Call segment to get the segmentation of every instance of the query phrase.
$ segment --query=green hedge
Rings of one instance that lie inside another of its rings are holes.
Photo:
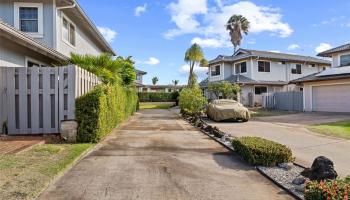
[[[254,165],[273,166],[279,163],[286,163],[291,162],[294,160],[291,149],[284,145],[258,137],[242,137],[232,141],[233,147],[238,154],[242,156],[242,158],[250,164]]]
[[[133,88],[125,88],[119,85],[99,85],[89,92],[76,100],[76,119],[79,125],[78,129],[77,140],[79,142],[90,142],[95,143],[97,142],[106,135],[114,128],[124,120],[134,113],[137,109],[138,102],[137,91]]]
[[[348,199],[349,192],[350,188],[350,177],[347,178],[343,180],[328,180],[320,182],[314,181],[308,182],[306,186],[305,193],[304,198],[305,196],[305,200],[325,200],[330,199],[343,200]]]
[[[177,101],[177,100],[179,93],[177,92],[168,93],[162,92],[139,92],[138,94],[140,102],[173,102]]]

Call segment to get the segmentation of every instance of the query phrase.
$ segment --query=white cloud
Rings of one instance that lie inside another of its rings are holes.
[[[290,50],[294,50],[299,48],[301,47],[297,44],[293,44],[289,45],[287,49]]]
[[[185,34],[198,34],[203,36],[206,40],[210,39],[212,41],[215,39],[220,42],[221,46],[231,45],[229,39],[228,33],[225,28],[225,25],[227,21],[232,14],[239,14],[245,16],[250,22],[250,33],[270,32],[281,37],[287,37],[292,34],[293,31],[289,24],[282,21],[282,16],[278,8],[260,6],[248,1],[243,1],[231,4],[223,4],[221,0],[215,0],[215,6],[208,7],[208,3],[207,0],[197,0],[195,1],[179,0],[177,2],[173,2],[168,7],[171,15],[171,19],[175,24],[177,28],[169,30],[165,33],[165,38],[171,38]]]
[[[332,46],[330,44],[326,43],[320,43],[319,46],[316,47],[315,50],[318,54],[319,53],[327,50],[332,48]]]
[[[160,62],[160,60],[159,59],[154,57],[150,57],[147,61],[136,61],[136,63],[140,64],[155,65],[159,64]]]
[[[113,41],[117,35],[117,32],[107,27],[97,27],[100,32],[108,42],[111,42],[109,43],[113,42]]]
[[[208,68],[206,67],[201,67],[197,65],[195,65],[194,70],[195,73],[203,73],[208,72]],[[190,66],[186,64],[187,65],[184,65],[179,68],[179,72],[182,73],[189,73],[190,69]]]
[[[193,38],[191,42],[192,44],[196,43],[202,47],[208,47],[215,48],[222,47],[224,45],[225,41],[220,40],[212,38],[206,38],[202,39],[204,38],[194,37],[196,38]]]
[[[136,16],[140,16],[142,13],[146,12],[147,8],[147,4],[146,3],[142,6],[139,6],[135,8],[134,15]]]

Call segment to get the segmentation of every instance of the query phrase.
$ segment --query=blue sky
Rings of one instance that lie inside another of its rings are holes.
[[[314,56],[320,51],[349,42],[350,38],[350,1],[346,0],[323,1],[315,0],[258,0],[248,1],[226,0],[120,0],[78,0],[80,4],[93,21],[100,29],[118,54],[122,56],[133,56],[137,68],[148,73],[144,78],[144,83],[151,84],[151,77],[159,76],[159,84],[170,84],[172,80],[180,80],[180,84],[186,84],[188,74],[186,64],[183,60],[185,50],[194,42],[199,43],[203,48],[207,60],[214,59],[218,54],[230,55],[234,52],[224,25],[231,14],[243,14],[251,23],[250,33],[243,40],[242,48],[283,52]],[[201,80],[205,77],[205,70],[199,68],[195,70]]]

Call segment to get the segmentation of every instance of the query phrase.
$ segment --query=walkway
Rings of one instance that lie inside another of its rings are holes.
[[[245,164],[236,156],[206,136],[187,124],[171,111],[165,110],[145,110],[135,116],[126,124],[112,133],[107,139],[103,141],[100,148],[94,151],[83,159],[59,180],[53,184],[41,195],[41,199],[60,199],[64,200],[77,199],[143,199],[147,200],[168,199],[208,199],[217,200],[238,199],[242,200],[247,199],[251,200],[256,199],[293,199],[261,175],[255,170]]]

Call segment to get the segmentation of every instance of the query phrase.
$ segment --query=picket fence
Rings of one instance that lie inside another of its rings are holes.
[[[85,70],[74,65],[61,67],[32,67],[28,68],[24,67],[4,67],[0,68],[0,124],[2,127],[0,133],[4,132],[6,128],[9,135],[21,135],[44,134],[59,133],[60,122],[63,120],[75,120],[75,99],[91,90],[95,86],[101,83],[99,78]]]

